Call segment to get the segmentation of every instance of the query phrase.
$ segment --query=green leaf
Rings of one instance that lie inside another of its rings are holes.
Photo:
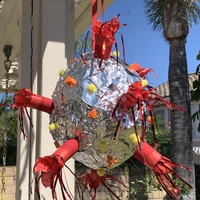
[[[199,87],[200,83],[198,80],[195,80],[193,83],[193,89],[195,89]]]
[[[145,185],[145,181],[141,180],[137,180],[137,183],[141,183]]]
[[[200,64],[199,64],[196,69],[196,75],[198,75],[200,66]]]
[[[200,50],[196,57],[197,60],[200,60]]]
[[[197,89],[192,91],[191,94],[191,100],[194,101],[198,101],[200,98],[200,92],[199,88]]]
[[[192,121],[194,122],[196,119],[198,115],[199,111],[198,111],[192,114]]]
[[[200,122],[198,125],[198,129],[197,129],[199,133],[200,131]]]

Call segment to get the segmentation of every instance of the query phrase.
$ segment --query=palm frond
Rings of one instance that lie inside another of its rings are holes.
[[[153,30],[161,30],[162,28],[162,18],[164,10],[164,5],[163,7],[164,1],[165,0],[143,0],[145,10],[144,13],[147,18],[148,24],[152,25]]]
[[[186,2],[186,7],[187,15],[188,23],[191,27],[193,24],[197,24],[199,22],[200,16],[200,1],[189,0],[187,1]]]
[[[162,25],[164,12],[166,8],[164,7],[166,2],[166,0],[143,0],[145,10],[144,13],[147,18],[147,20],[148,24],[152,25],[152,29],[155,30],[159,30],[163,28]],[[191,26],[198,23],[200,18],[200,0],[185,0],[183,6],[184,4],[187,15],[187,20],[189,25]],[[175,3],[175,1],[178,3],[183,0],[174,0],[173,3]]]

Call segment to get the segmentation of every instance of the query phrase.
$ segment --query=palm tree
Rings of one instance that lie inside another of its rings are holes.
[[[168,42],[170,47],[169,58],[169,69],[168,73],[170,96],[170,101],[174,104],[178,105],[184,108],[184,112],[179,110],[175,110],[171,115],[171,129],[172,151],[172,160],[176,162],[191,168],[194,169],[193,162],[192,139],[192,131],[191,112],[189,91],[187,62],[186,51],[185,45],[187,36],[189,32],[189,26],[197,23],[200,17],[200,13],[199,0],[143,0],[145,9],[145,14],[149,22],[152,26],[153,30],[162,30],[164,39]],[[194,174],[189,173],[180,169],[175,170],[190,184],[195,187]],[[191,199],[196,200],[194,188],[188,192],[189,198],[186,194],[181,199]]]

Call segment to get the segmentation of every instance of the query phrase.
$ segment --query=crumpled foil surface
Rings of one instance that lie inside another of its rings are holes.
[[[73,138],[78,138],[80,146],[79,151],[73,156],[76,160],[91,168],[96,169],[102,168],[109,169],[119,166],[121,164],[133,155],[134,144],[130,140],[130,136],[134,131],[133,121],[131,111],[126,111],[123,117],[117,134],[117,138],[114,141],[113,136],[119,119],[121,115],[122,109],[118,107],[115,113],[115,117],[112,117],[113,110],[116,107],[118,98],[123,94],[127,92],[129,85],[141,79],[137,74],[129,72],[127,64],[118,58],[112,56],[108,60],[104,60],[100,64],[100,59],[94,58],[93,53],[82,54],[82,59],[77,60],[68,67],[63,75],[59,80],[53,93],[52,97],[55,108],[50,116],[50,123],[57,123],[59,128],[55,130],[50,131],[54,140],[56,141],[61,145],[67,140]],[[77,81],[76,86],[70,86],[66,84],[65,80],[68,75]],[[88,117],[88,113],[95,108],[98,118],[92,118]],[[89,84],[95,85],[95,90],[92,94],[88,89]],[[135,108],[135,119],[137,124],[140,125],[139,116]]]

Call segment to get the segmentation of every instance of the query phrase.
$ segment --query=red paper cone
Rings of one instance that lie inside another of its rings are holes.
[[[35,94],[34,95],[31,91],[26,88],[19,90],[17,94],[14,95],[15,102],[14,107],[20,108],[25,107],[27,107],[35,109],[46,112],[46,113],[51,114],[54,108],[54,106],[52,100],[53,99],[48,98]]]
[[[71,158],[76,152],[78,152],[79,147],[78,140],[74,139],[69,139],[71,140],[68,140],[61,146],[50,156],[46,156],[42,158],[38,158],[34,167],[34,173],[39,172],[37,171],[48,172],[54,172],[54,174],[62,168],[65,162]]]
[[[95,48],[94,57],[101,58],[99,59],[106,60],[110,58],[110,56],[112,48],[112,43],[109,39],[102,37],[98,35],[95,35]]]
[[[79,145],[78,140],[74,139],[69,139],[71,140],[68,140],[51,155],[50,156],[46,156],[42,158],[38,158],[35,164],[33,171],[34,173],[41,172],[41,175],[37,181],[38,182],[40,178],[42,183],[44,187],[50,187],[52,191],[52,195],[54,199],[57,199],[55,189],[57,181],[58,179],[64,196],[65,192],[69,198],[72,199],[69,194],[69,193],[66,189],[62,180],[62,174],[61,170],[67,160],[69,160],[79,149]]]
[[[116,41],[114,37],[114,36],[119,28],[120,26],[120,25],[119,21],[116,19],[120,16],[118,15],[111,20],[103,23],[99,20],[94,24],[92,28],[95,36],[94,43],[95,44],[94,47],[94,57],[99,58],[102,60],[106,60],[110,58],[110,54],[112,49],[113,42],[114,44]]]
[[[157,178],[159,182],[168,195],[172,198],[178,199],[180,193],[178,188],[172,179],[172,177],[168,174],[170,173],[174,175],[184,183],[191,187],[188,183],[181,178],[173,169],[173,167],[179,167],[189,171],[192,171],[188,168],[173,162],[169,159],[163,156],[146,142],[141,142],[135,149],[133,156],[152,170]]]
[[[147,143],[145,142],[141,142],[140,145],[142,145],[138,147],[135,152],[133,156],[139,160],[141,162],[151,169],[153,169],[156,164],[157,164],[160,159],[161,159],[162,155],[158,152],[152,147]]]

